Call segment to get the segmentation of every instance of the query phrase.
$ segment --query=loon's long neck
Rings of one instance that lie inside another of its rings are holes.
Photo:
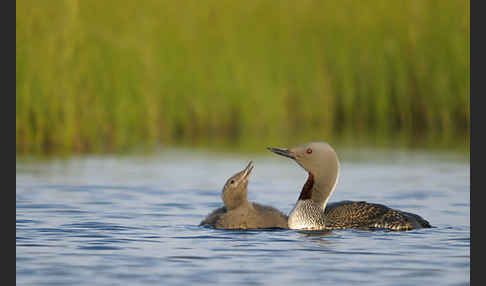
[[[329,174],[322,176],[317,176],[309,172],[309,176],[301,191],[298,201],[290,213],[288,221],[289,225],[289,228],[296,229],[317,229],[325,227],[325,221],[324,210],[330,197],[334,191],[338,178],[338,172],[335,174]]]
[[[316,176],[312,192],[312,199],[316,204],[320,205],[323,210],[324,210],[326,206],[329,199],[333,193],[338,181],[339,175],[339,169],[337,169],[335,174],[329,174],[318,176]]]
[[[334,190],[338,180],[339,174],[338,171],[334,174],[329,174],[317,176],[310,172],[308,178],[303,187],[300,194],[298,200],[310,200],[318,206],[324,210],[326,205]]]

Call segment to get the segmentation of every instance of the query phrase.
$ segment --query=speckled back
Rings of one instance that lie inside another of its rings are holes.
[[[289,228],[322,229],[333,229],[356,228],[366,229],[383,228],[394,230],[406,230],[431,227],[427,221],[417,215],[389,208],[383,205],[379,204],[368,203],[363,201],[358,202],[346,201],[330,204],[326,208],[323,213],[322,209],[310,200],[299,201],[289,217]]]

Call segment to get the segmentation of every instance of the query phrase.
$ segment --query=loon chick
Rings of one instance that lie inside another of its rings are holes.
[[[289,214],[288,225],[290,229],[320,230],[329,229],[340,229],[349,228],[372,229],[409,230],[419,228],[431,228],[430,224],[418,215],[389,208],[383,205],[361,201],[344,201],[331,204],[327,203],[335,188],[339,174],[339,161],[336,153],[330,145],[324,142],[314,142],[300,145],[290,149],[285,149],[266,147],[271,151],[279,155],[293,159],[309,173],[308,178],[303,187],[297,202]]]
[[[251,160],[246,168],[229,178],[224,185],[222,193],[222,199],[225,205],[215,210],[206,217],[199,225],[210,225],[219,229],[251,229],[274,228],[283,228],[288,229],[287,216],[278,210],[272,207],[250,202],[247,199],[247,189],[249,176],[254,167]]]

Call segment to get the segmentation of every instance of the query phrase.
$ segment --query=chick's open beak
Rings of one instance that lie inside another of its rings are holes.
[[[254,162],[250,161],[247,166],[243,171],[243,177],[244,179],[248,178],[252,171],[254,167],[253,163]]]

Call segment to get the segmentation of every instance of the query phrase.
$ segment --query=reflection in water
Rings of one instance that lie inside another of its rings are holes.
[[[328,238],[331,237],[336,238],[335,232],[334,234],[332,230],[321,230],[317,231],[297,231],[299,240],[305,240],[313,242],[313,247],[306,246],[306,251],[320,251],[335,247],[337,244],[335,240]],[[319,247],[319,249],[314,249],[315,245]]]
[[[303,237],[312,237],[316,236],[320,237],[324,236],[328,236],[332,234],[332,231],[330,230],[309,231],[305,230],[298,230],[297,233],[298,233]]]

